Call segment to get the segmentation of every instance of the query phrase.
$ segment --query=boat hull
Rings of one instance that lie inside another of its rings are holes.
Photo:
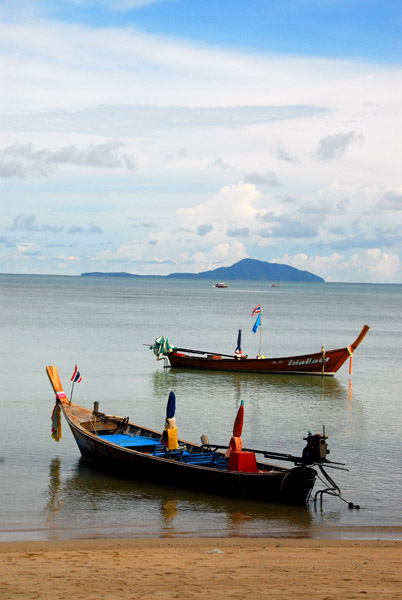
[[[143,454],[135,451],[116,448],[110,444],[101,442],[71,427],[73,434],[82,456],[109,470],[121,473],[132,478],[150,481],[160,484],[172,485],[177,487],[201,491],[210,494],[215,494],[258,501],[305,506],[315,481],[316,471],[308,467],[298,467],[264,473],[246,473],[230,471],[222,471],[212,468],[190,465],[183,463]]]
[[[210,354],[199,351],[177,349],[167,353],[168,359],[172,368],[193,369],[213,371],[221,371],[284,374],[298,374],[328,376],[333,376],[347,360],[352,358],[353,353],[362,341],[369,330],[369,325],[364,325],[358,337],[350,346],[338,349],[325,351],[323,347],[321,352],[294,356],[270,358],[263,357],[257,358],[249,358],[233,356],[222,356],[218,354]]]
[[[197,465],[193,465],[121,447],[116,444],[103,440],[96,434],[86,430],[81,423],[90,420],[92,412],[64,401],[59,402],[82,456],[94,462],[103,468],[133,479],[146,480],[151,482],[200,491],[204,493],[266,502],[305,506],[315,482],[317,473],[313,468],[301,466],[290,468],[281,467],[258,462],[257,467],[266,470],[263,472],[251,473],[232,471]],[[160,436],[160,434],[134,424],[127,424],[134,430],[141,429],[141,435]],[[200,448],[195,444],[190,444],[192,449]],[[189,442],[179,441],[189,447]]]
[[[350,356],[348,350],[346,349],[335,350],[327,352],[324,358],[321,353],[309,354],[291,357],[251,359],[252,358],[226,358],[218,356],[220,355],[200,357],[174,352],[168,354],[168,359],[172,368],[205,370],[212,371],[227,371],[238,372],[290,374],[322,375],[331,377],[335,374]]]

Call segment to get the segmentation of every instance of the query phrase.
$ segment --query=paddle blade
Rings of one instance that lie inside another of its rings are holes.
[[[242,430],[243,426],[244,416],[244,400],[242,400],[239,408],[237,414],[234,424],[233,431],[233,437],[241,437]]]
[[[166,418],[170,419],[174,417],[175,416],[176,402],[175,395],[173,391],[171,391],[169,395],[168,401],[167,403]]]

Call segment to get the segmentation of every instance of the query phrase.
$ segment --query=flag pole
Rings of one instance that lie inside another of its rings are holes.
[[[252,312],[252,316],[258,315],[256,320],[252,329],[253,333],[257,332],[258,326],[260,329],[259,352],[257,358],[259,358],[261,354],[262,332],[262,325],[261,316],[262,318],[261,304],[258,304]]]
[[[73,392],[75,382],[78,382],[78,384],[81,380],[82,379],[79,371],[77,365],[75,365],[75,369],[73,374],[71,378],[72,384],[71,392],[70,395],[70,399],[69,404],[71,405],[72,402]]]
[[[74,385],[75,381],[73,379],[72,386],[70,395],[70,399],[69,403],[71,406],[73,393]]]

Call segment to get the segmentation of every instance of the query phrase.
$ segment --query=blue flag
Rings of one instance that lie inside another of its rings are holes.
[[[261,326],[261,314],[258,314],[258,316],[252,329],[253,333],[257,333],[256,332],[259,326]]]

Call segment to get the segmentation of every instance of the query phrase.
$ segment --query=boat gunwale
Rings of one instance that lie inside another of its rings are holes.
[[[212,354],[205,353],[205,356],[193,356],[189,353],[184,353],[173,351],[167,355],[168,357],[172,354],[181,357],[185,357],[189,359],[214,361],[225,362],[240,362],[238,363],[252,362],[261,363],[265,361],[277,361],[296,360],[322,358],[322,352],[315,352],[303,354],[274,357],[265,356],[248,358],[248,356],[240,357],[232,356],[234,357],[224,357],[218,353]],[[349,356],[349,352],[348,347],[347,347],[325,351],[325,356],[337,353],[345,353]],[[212,359],[211,356],[222,356],[218,359]]]
[[[213,466],[192,464],[162,456],[158,456],[151,453],[142,452],[133,448],[128,448],[115,443],[110,440],[106,440],[88,430],[84,427],[72,417],[65,412],[71,407],[76,407],[89,413],[92,414],[92,410],[73,404],[66,404],[58,400],[63,410],[63,413],[71,429],[75,429],[83,435],[100,444],[112,447],[120,452],[125,452],[130,455],[134,455],[142,457],[146,459],[152,459],[166,463],[178,465],[192,469],[198,468],[222,474],[232,474],[246,476],[254,475],[258,477],[270,475],[271,476],[290,472],[297,466],[287,467],[280,465],[276,465],[259,460],[257,460],[257,468],[259,464],[272,470],[261,470],[256,473],[243,471],[238,471],[223,469],[219,469]],[[138,428],[145,431],[161,435],[157,430],[138,425],[134,423],[128,422],[127,425]],[[201,445],[178,438],[178,443],[195,448],[201,448]],[[216,450],[217,453],[224,457],[224,452]],[[111,415],[104,414],[105,417],[111,417]],[[214,443],[210,445],[214,448]]]

